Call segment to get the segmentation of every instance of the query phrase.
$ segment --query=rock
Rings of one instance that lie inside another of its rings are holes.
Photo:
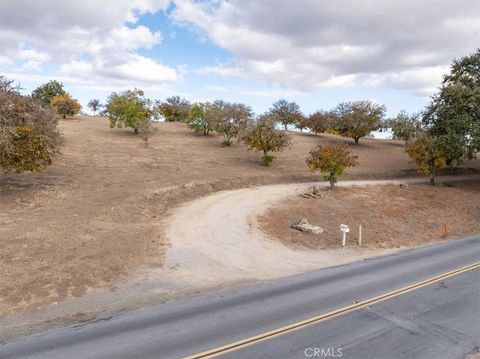
[[[311,198],[315,199],[320,198],[324,198],[326,197],[324,192],[317,186],[313,186],[309,188],[306,191],[300,195],[303,197],[306,198]]]
[[[193,187],[194,186],[194,182],[189,182],[191,183],[187,183],[183,185],[183,187],[188,189]]]
[[[404,183],[401,183],[399,186],[402,188],[408,188],[408,185]]]
[[[317,234],[323,233],[324,229],[320,227],[315,225],[310,224],[308,220],[304,218],[305,219],[301,219],[298,223],[292,225],[292,228],[303,232]]]

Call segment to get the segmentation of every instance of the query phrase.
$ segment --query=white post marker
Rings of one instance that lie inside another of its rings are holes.
[[[342,246],[345,247],[346,243],[346,235],[350,230],[349,226],[344,224],[341,224],[340,226],[340,230],[342,233]]]
[[[358,243],[360,247],[362,244],[362,226],[360,223],[359,228],[359,230]]]

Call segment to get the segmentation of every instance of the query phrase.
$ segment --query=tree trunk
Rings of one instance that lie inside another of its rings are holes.
[[[330,188],[331,189],[333,190],[335,186],[335,183],[333,174],[330,174],[329,178]]]
[[[435,183],[435,174],[433,171],[430,175],[430,185],[433,185],[434,187]]]
[[[359,138],[354,138],[355,144],[358,145],[359,143]]]
[[[284,124],[284,130],[287,131],[287,124]]]
[[[134,128],[134,134],[138,135],[137,134],[139,133],[137,128]]]

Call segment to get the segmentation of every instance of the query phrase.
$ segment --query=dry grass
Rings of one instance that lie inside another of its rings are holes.
[[[469,182],[456,183],[454,187],[422,185],[412,185],[407,188],[392,185],[373,187],[351,188],[338,188],[333,191],[325,190],[325,198],[317,199],[308,199],[301,197],[290,198],[277,207],[271,209],[259,218],[263,230],[273,237],[290,246],[298,246],[312,249],[325,248],[338,248],[340,244],[339,224],[348,224],[351,228],[347,242],[347,246],[357,246],[359,224],[363,227],[363,246],[370,248],[390,248],[414,246],[442,239],[444,220],[448,222],[449,238],[480,232],[480,181],[467,181]],[[325,231],[319,235],[306,234],[290,228],[292,224],[305,217],[311,222],[321,226]]]
[[[308,172],[304,162],[307,153],[314,146],[327,140],[346,141],[342,138],[302,134],[294,135],[294,148],[278,155],[271,168],[259,166],[259,154],[246,151],[239,143],[227,148],[221,147],[221,138],[213,136],[205,137],[193,135],[182,123],[163,123],[155,125],[158,129],[147,148],[131,129],[111,130],[105,118],[79,117],[61,121],[60,127],[65,139],[63,155],[52,168],[41,174],[0,175],[0,241],[2,248],[0,255],[0,316],[73,296],[79,296],[94,288],[111,286],[138,265],[145,263],[161,266],[166,246],[162,237],[162,221],[170,208],[182,202],[219,190],[237,188],[253,185],[318,180],[318,176]],[[359,166],[347,172],[346,178],[374,178],[410,175],[414,173],[398,141],[363,140],[353,151],[359,155]],[[480,168],[477,160],[467,165]]]

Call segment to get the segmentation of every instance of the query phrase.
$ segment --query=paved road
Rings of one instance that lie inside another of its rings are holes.
[[[197,353],[313,317],[399,288],[480,261],[480,236],[446,242],[392,255],[226,291],[159,305],[78,326],[56,329],[0,346],[0,358],[176,358]],[[475,269],[374,305],[225,354],[229,358],[302,358],[313,357],[315,348],[322,349],[339,358],[340,350],[343,358],[459,358],[480,344],[480,269]]]

